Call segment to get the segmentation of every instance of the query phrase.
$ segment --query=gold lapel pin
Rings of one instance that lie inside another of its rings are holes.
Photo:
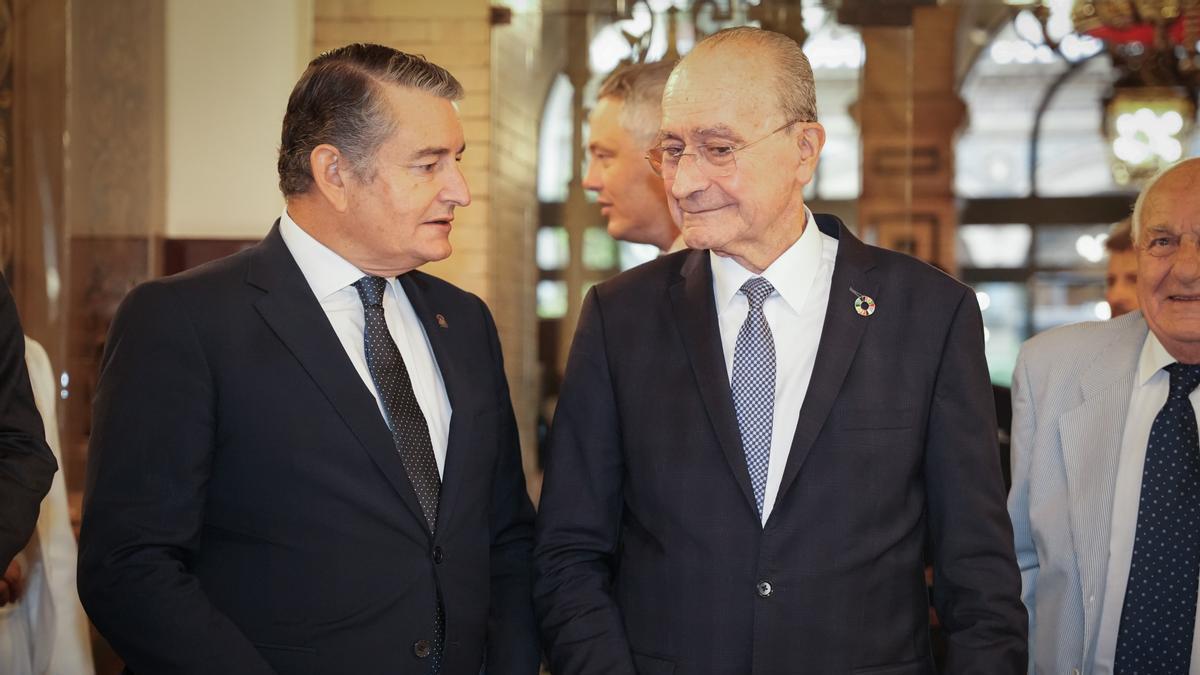
[[[448,328],[448,323],[445,317],[441,314],[436,314],[436,320],[440,328],[444,329]]]
[[[850,290],[856,297],[854,303],[854,307],[858,314],[865,317],[870,316],[875,312],[876,304],[872,298],[864,294],[860,293],[851,286]]]

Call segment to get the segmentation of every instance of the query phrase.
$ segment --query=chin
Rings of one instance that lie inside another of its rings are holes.
[[[421,247],[418,257],[428,263],[441,261],[447,259],[453,253],[453,248],[448,240],[435,244],[431,244]]]
[[[610,237],[615,240],[640,243],[634,235],[636,234],[635,229],[631,223],[625,220],[613,219],[609,219],[606,230]]]

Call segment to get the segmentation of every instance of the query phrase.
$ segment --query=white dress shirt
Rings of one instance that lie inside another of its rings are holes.
[[[820,232],[806,207],[806,225],[800,238],[758,276],[731,259],[710,252],[714,294],[727,373],[731,381],[736,338],[749,311],[748,300],[738,290],[750,278],[760,276],[766,278],[776,290],[764,303],[763,311],[771,331],[776,353],[776,383],[772,435],[762,519],[764,526],[773,509],[791,447],[800,412],[810,381],[824,322],[838,246],[838,240]]]
[[[1154,419],[1167,400],[1169,393],[1169,373],[1162,369],[1176,361],[1161,344],[1153,332],[1148,332],[1140,355],[1134,388],[1131,394],[1118,464],[1112,513],[1108,568],[1093,673],[1097,675],[1112,675],[1118,634],[1133,552],[1144,464],[1149,436]],[[1196,622],[1193,633],[1190,674],[1200,675],[1200,622]],[[1200,414],[1200,387],[1188,397],[1194,409]]]
[[[369,371],[364,346],[364,309],[356,288],[352,285],[366,274],[315,239],[291,219],[285,208],[280,220],[280,234],[316,297],[350,360],[365,385],[374,397],[386,423],[387,417]],[[430,342],[405,292],[395,277],[389,279],[383,302],[384,313],[388,329],[402,357],[411,380],[416,398],[427,423],[439,474],[443,474],[452,409]]]

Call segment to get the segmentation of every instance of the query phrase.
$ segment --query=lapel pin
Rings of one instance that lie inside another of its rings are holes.
[[[448,323],[445,317],[441,314],[436,314],[436,321],[440,328],[444,329],[448,328]]]
[[[876,308],[876,303],[872,298],[864,294],[860,293],[851,286],[850,290],[856,297],[854,304],[855,309],[859,315],[866,317],[872,315]]]

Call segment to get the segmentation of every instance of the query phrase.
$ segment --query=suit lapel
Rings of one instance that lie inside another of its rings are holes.
[[[459,490],[463,465],[471,449],[465,445],[472,417],[472,410],[467,401],[469,390],[460,378],[456,364],[462,361],[454,356],[453,333],[460,317],[447,317],[436,312],[436,303],[430,292],[430,287],[425,276],[418,273],[408,273],[398,278],[423,327],[434,354],[452,409],[437,520],[437,530],[442,531],[453,511],[453,506]]]
[[[776,501],[781,501],[798,474],[827,418],[852,363],[862,336],[871,321],[854,311],[852,289],[879,300],[877,283],[868,274],[874,265],[870,249],[852,235],[836,217],[821,215],[814,216],[821,231],[840,240],[822,332],[809,385],[804,400]]]
[[[673,311],[708,416],[733,475],[741,488],[747,504],[756,515],[757,509],[735,416],[719,330],[712,285],[712,275],[707,251],[695,250],[689,253],[681,269],[682,278],[669,288]]]
[[[419,503],[401,461],[390,432],[379,412],[377,403],[358,375],[323,311],[279,234],[278,223],[258,247],[247,272],[247,282],[266,293],[255,302],[256,310],[311,377],[421,525],[427,528]]]
[[[1109,344],[1096,352],[1098,357],[1080,377],[1080,394],[1082,402],[1059,417],[1059,429],[1067,486],[1070,521],[1083,598],[1093,595],[1107,583],[1107,566],[1111,532],[1111,519],[1117,472],[1129,402],[1135,382],[1138,360],[1147,329],[1139,314],[1136,321],[1123,319],[1117,334]],[[1094,635],[1100,608],[1083,601],[1085,627],[1084,636]]]

